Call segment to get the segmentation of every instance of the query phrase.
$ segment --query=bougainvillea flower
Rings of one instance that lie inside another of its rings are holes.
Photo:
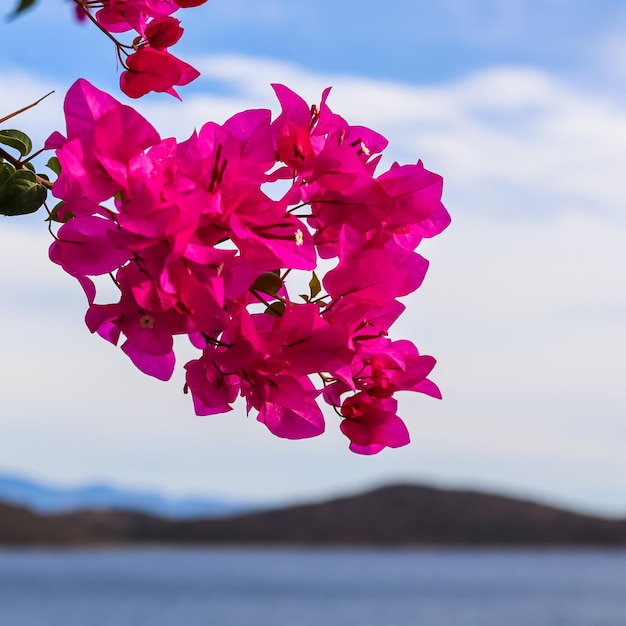
[[[126,0],[107,0],[104,5],[96,14],[96,19],[101,26],[110,32],[123,32],[133,29],[142,33],[147,18],[156,18],[170,15],[179,9],[180,5],[171,0],[134,0],[130,2]]]
[[[138,98],[152,91],[163,92],[179,97],[174,87],[188,84],[200,75],[198,71],[188,64],[172,55],[165,50],[156,50],[146,46],[140,48],[126,59],[128,69],[120,75],[120,86],[122,91],[131,98]]]
[[[396,415],[397,407],[397,401],[392,399],[376,400],[363,391],[345,400],[341,409],[344,419],[340,426],[341,430],[351,440],[351,450],[364,454],[370,454],[377,453],[385,447],[395,448],[407,445],[410,441],[409,433],[403,421]]]
[[[174,337],[186,336],[199,355],[187,362],[185,387],[199,416],[230,412],[239,398],[275,436],[293,439],[313,437],[326,430],[321,401],[333,407],[353,452],[368,455],[409,443],[408,429],[397,413],[396,392],[407,390],[441,398],[438,387],[428,379],[436,359],[420,353],[411,341],[390,339],[391,328],[406,307],[397,299],[415,291],[422,283],[429,263],[414,250],[422,240],[446,228],[450,218],[441,201],[441,179],[418,163],[375,174],[386,139],[367,128],[353,126],[329,109],[326,89],[318,106],[308,106],[302,98],[282,85],[274,85],[282,111],[273,123],[269,110],[242,111],[221,125],[209,121],[183,142],[162,138],[140,114],[81,80],[69,90],[65,104],[67,134],[54,133],[45,144],[55,150],[63,169],[52,190],[64,203],[56,215],[63,220],[49,256],[80,282],[90,303],[85,319],[89,329],[122,350],[141,372],[168,381],[175,369]],[[136,0],[152,47],[141,43],[121,80],[130,96],[183,84],[194,71],[163,50],[178,33],[177,19],[169,18],[170,0]],[[119,301],[95,304],[96,288],[91,277],[109,273],[119,291]],[[111,9],[122,15],[122,4],[115,3]]]
[[[266,399],[261,406],[255,408],[259,409],[258,421],[264,423],[271,432],[277,436],[292,439],[299,439],[317,436],[323,433],[325,428],[323,415],[315,400],[319,394],[307,376],[295,377],[288,375],[280,375],[271,378],[271,383]]]
[[[285,215],[279,222],[268,223],[258,218],[254,220],[248,216],[244,218],[234,214],[231,219],[232,235],[233,241],[244,255],[254,260],[255,265],[262,271],[279,267],[290,267],[294,269],[311,270],[315,269],[315,252],[312,236],[297,218]]]
[[[236,374],[226,374],[215,365],[205,350],[203,358],[190,361],[185,365],[186,373],[186,390],[192,390],[192,397],[195,411],[197,415],[201,416],[225,413],[232,410],[231,404],[235,401],[238,395],[241,381]]]
[[[184,31],[180,26],[180,20],[169,16],[163,16],[154,19],[149,22],[144,31],[144,36],[151,48],[161,50],[169,47],[177,42],[181,37]]]
[[[167,48],[178,42],[184,32],[179,20],[171,15],[181,9],[199,6],[207,0],[102,0],[98,2],[79,2],[73,3],[77,18],[82,22],[92,21],[102,30],[115,45],[118,59],[126,69],[119,80],[122,91],[134,99],[153,91],[166,92],[178,97],[173,87],[186,84],[200,75],[190,66],[174,57],[140,54],[137,58],[137,52],[146,49],[153,51],[167,52]],[[135,30],[135,34],[125,43],[117,39],[117,34]],[[164,66],[164,76],[162,80],[157,80],[158,73],[157,62]],[[151,79],[147,79],[145,74],[153,75]],[[129,54],[129,50],[135,51]]]
[[[134,29],[138,31],[142,31],[145,24],[146,18],[137,7],[123,3],[114,1],[110,2],[98,11],[95,16],[99,25],[107,31],[111,33],[119,33],[128,31]]]
[[[428,267],[428,261],[416,253],[407,251],[398,246],[391,240],[384,242],[370,240],[369,245],[359,253],[344,260],[334,269],[327,274],[324,280],[324,285],[330,295],[336,298],[352,295],[365,302],[388,302],[415,291],[422,283]]]
[[[282,315],[275,320],[270,332],[275,338],[277,345],[273,353],[278,353],[288,366],[289,371],[298,374],[309,374],[321,371],[334,371],[342,368],[344,364],[352,358],[353,351],[350,347],[350,338],[347,329],[342,325],[330,323],[320,315],[320,307],[314,304],[301,304],[287,307]]]
[[[144,153],[146,149],[154,145],[160,141],[159,133],[145,119],[130,107],[125,106],[112,109],[103,114],[94,124],[93,131],[93,144],[92,149],[99,162],[113,180],[123,186],[128,184],[129,169],[131,171],[134,158]]]
[[[309,107],[303,99],[292,91],[282,85],[272,85],[282,107],[282,112],[272,125],[275,138],[275,145],[278,159],[295,170],[302,169],[303,165],[311,160],[315,155],[311,141],[311,112]]]
[[[73,275],[102,275],[113,271],[129,260],[132,254],[128,249],[117,249],[111,241],[111,235],[116,232],[116,227],[112,222],[96,216],[86,216],[78,218],[71,219],[62,225],[57,235],[57,240],[51,245],[50,252],[51,259]]]
[[[441,203],[443,181],[442,177],[425,169],[421,161],[414,165],[405,165],[393,164],[390,170],[376,179],[376,184],[389,200],[388,209],[385,213],[385,222],[391,229],[402,227],[408,224],[420,224],[436,215],[436,222],[442,230],[449,224],[450,220]],[[425,229],[431,236],[439,232]]]

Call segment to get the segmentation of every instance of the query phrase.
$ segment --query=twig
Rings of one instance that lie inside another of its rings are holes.
[[[36,101],[14,112],[9,114],[2,118],[0,118],[0,123],[2,123],[22,113],[35,106],[53,93],[54,93],[54,89]]]

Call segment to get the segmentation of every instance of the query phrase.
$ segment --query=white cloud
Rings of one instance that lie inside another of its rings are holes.
[[[18,128],[29,134],[34,141],[34,146],[38,149],[40,145],[53,130],[62,126],[63,122],[62,110],[63,92],[68,86],[59,84],[24,72],[15,68],[0,65],[0,118],[19,110],[28,105],[38,100],[50,92],[54,92],[35,107],[14,117],[2,124],[2,128]]]
[[[223,120],[241,108],[276,107],[269,83],[284,82],[311,102],[317,102],[322,89],[333,84],[330,106],[353,123],[370,125],[390,138],[389,154],[404,161],[422,158],[428,167],[445,175],[448,200],[458,207],[470,204],[473,210],[503,216],[536,216],[575,210],[596,214],[621,214],[626,190],[626,181],[621,172],[626,156],[626,144],[617,138],[626,135],[626,108],[606,97],[578,91],[537,70],[517,67],[494,68],[446,85],[423,87],[344,76],[318,76],[288,63],[231,56],[219,56],[194,59],[205,80],[220,81],[229,87],[228,95],[218,96],[195,93],[182,104],[183,116],[178,102],[163,106],[145,105],[141,109],[159,122],[158,127],[183,136],[209,119]]]
[[[433,377],[445,390],[443,403],[417,396],[401,399],[414,441],[411,447],[368,460],[350,456],[331,416],[326,437],[310,442],[278,442],[239,410],[223,417],[193,418],[189,399],[181,395],[182,377],[167,386],[137,374],[124,355],[88,333],[81,324],[85,304],[79,288],[46,260],[47,236],[4,219],[0,227],[0,264],[12,270],[0,273],[2,358],[0,375],[7,384],[3,396],[0,465],[63,480],[100,476],[137,484],[157,484],[174,491],[230,492],[251,497],[306,496],[387,479],[428,477],[442,482],[508,488],[611,512],[625,509],[620,497],[626,486],[620,467],[626,436],[622,413],[626,399],[620,373],[626,371],[626,319],[624,183],[626,112],[619,102],[569,87],[545,73],[525,68],[496,68],[442,86],[422,87],[340,76],[318,76],[290,64],[236,57],[213,57],[195,60],[208,81],[223,81],[228,89],[220,96],[196,90],[182,103],[139,103],[140,108],[163,133],[184,137],[208,119],[222,121],[242,108],[275,107],[269,82],[284,82],[313,103],[326,85],[334,84],[330,106],[353,123],[369,125],[389,136],[391,157],[407,162],[422,157],[426,166],[446,176],[445,200],[455,220],[449,231],[423,247],[432,265],[424,287],[409,300],[409,308],[394,334],[407,336],[440,360]],[[38,91],[35,79],[24,79],[32,92]]]

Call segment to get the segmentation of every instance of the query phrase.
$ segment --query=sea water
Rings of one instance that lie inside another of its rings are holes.
[[[626,626],[626,551],[492,550],[465,550],[190,549],[149,548],[98,550],[0,550],[0,626],[475,626]]]

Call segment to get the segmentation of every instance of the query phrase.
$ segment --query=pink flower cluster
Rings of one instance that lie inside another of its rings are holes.
[[[120,60],[125,69],[120,78],[120,86],[122,91],[131,98],[138,98],[152,91],[169,93],[178,97],[174,87],[188,84],[199,76],[199,72],[191,66],[171,54],[167,49],[178,41],[183,33],[179,20],[171,16],[179,9],[203,5],[207,0],[107,0],[83,1],[76,0],[79,17],[92,16],[88,11],[96,9],[95,20],[98,26],[107,33],[116,43]],[[119,43],[112,34],[126,32],[133,30],[137,33],[132,46],[127,46]],[[127,49],[133,50],[129,55]]]
[[[209,122],[184,142],[162,138],[141,115],[81,79],[70,88],[65,103],[67,138],[55,132],[46,147],[55,148],[62,170],[52,192],[64,202],[57,214],[63,223],[50,250],[50,258],[79,280],[89,300],[86,322],[90,330],[117,344],[141,371],[166,381],[174,373],[174,335],[186,335],[201,354],[186,364],[186,386],[198,415],[224,413],[240,395],[274,435],[295,439],[314,436],[324,432],[324,418],[318,399],[334,407],[353,452],[370,454],[409,443],[407,427],[397,415],[396,391],[412,390],[440,398],[438,387],[427,378],[436,361],[406,340],[391,341],[387,331],[405,308],[397,299],[419,288],[429,263],[414,251],[422,238],[435,236],[449,224],[450,218],[441,201],[442,179],[421,165],[395,165],[377,177],[374,172],[388,141],[367,127],[351,126],[327,106],[327,89],[319,106],[311,106],[283,85],[273,85],[283,112],[273,121],[269,110],[247,110],[220,125]],[[96,288],[90,276],[111,274],[120,290],[118,303],[95,304]],[[333,267],[319,280],[320,258]]]

